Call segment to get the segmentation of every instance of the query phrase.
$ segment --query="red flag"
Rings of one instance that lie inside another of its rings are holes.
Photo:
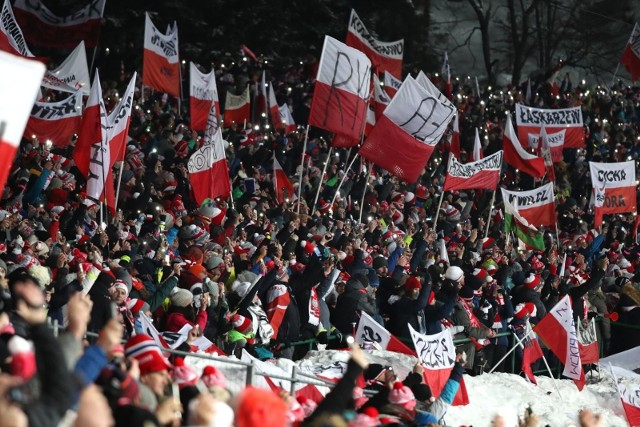
[[[241,124],[249,121],[250,111],[250,105],[249,86],[247,86],[241,95],[237,95],[227,92],[225,101],[224,122],[224,127],[226,128],[231,127],[232,123]]]
[[[450,150],[451,154],[457,158],[460,158],[460,154],[461,150],[460,145],[459,117],[459,115],[455,114],[453,125],[453,129],[450,144]]]
[[[384,88],[390,98],[393,98],[402,85],[402,80],[395,77],[389,72],[384,72]]]
[[[510,115],[507,118],[503,139],[504,159],[506,162],[515,168],[536,178],[542,178],[545,173],[544,159],[533,155],[525,151],[519,141],[513,128]]]
[[[528,319],[526,321],[525,334],[527,334],[523,341],[523,347],[522,370],[526,376],[532,383],[538,385],[532,370],[531,365],[544,356],[537,339],[532,334],[528,334],[531,330],[531,326]]]
[[[295,195],[293,186],[290,182],[286,174],[276,159],[274,153],[273,162],[273,176],[274,186],[276,191],[277,199],[278,203],[283,203],[285,200],[292,201]]]
[[[220,114],[220,110],[217,87],[215,77],[215,69],[207,74],[201,73],[193,62],[190,62],[190,106],[191,128],[198,131],[205,131],[211,107],[212,102],[215,103],[215,111],[218,116]]]
[[[148,13],[145,13],[144,51],[143,62],[143,84],[154,89],[176,97],[180,97],[180,67],[178,45],[178,36],[177,27],[169,34],[163,34],[155,27]]]
[[[103,100],[98,70],[96,70],[93,83],[82,118],[81,124],[73,154],[73,159],[77,167],[85,177],[89,177],[90,165],[92,158],[97,162],[103,163],[102,154],[105,149],[101,145],[107,143],[104,133],[106,126],[106,112]],[[99,193],[91,196],[97,196],[96,200],[99,200]]]
[[[14,16],[9,0],[5,0],[0,15],[0,50],[15,54],[20,56],[32,58],[34,57],[28,47],[22,32]]]
[[[254,52],[245,45],[243,44],[241,47],[242,52],[251,58],[255,61],[258,62],[258,59]]]
[[[500,173],[502,165],[503,155],[503,150],[500,151],[480,160],[463,164],[458,161],[453,155],[450,156],[443,190],[484,189],[495,190],[500,179]]]
[[[49,140],[54,146],[63,147],[71,144],[71,137],[76,133],[80,126],[82,118],[82,92],[77,92],[62,101],[49,103],[45,102],[36,102],[33,107],[30,118],[25,129],[25,134],[27,138],[31,138],[35,137],[42,141]]]
[[[404,43],[403,39],[392,42],[382,42],[374,38],[369,32],[354,10],[352,9],[349,21],[348,31],[346,39],[346,44],[365,53],[370,60],[372,65],[377,72],[388,72],[394,75],[398,79],[402,77],[402,66]]]
[[[526,143],[528,140],[531,146],[532,139],[537,147],[538,137],[543,124],[550,139],[553,134],[555,139],[562,139],[564,145],[568,148],[582,148],[585,144],[585,135],[581,107],[568,108],[562,109],[543,109],[530,107],[520,104],[516,104],[516,110],[515,115],[518,132],[518,137],[521,143]]]
[[[557,221],[555,209],[555,196],[553,183],[548,183],[540,187],[526,191],[512,191],[501,188],[503,198],[513,205],[517,198],[518,213],[530,224],[536,227],[540,226],[555,227]]]
[[[595,214],[594,223],[595,228],[599,228],[604,214],[631,213],[637,211],[636,198],[636,188],[635,161],[627,161],[625,162],[607,163],[589,162],[593,191],[595,196],[594,201]]]
[[[281,284],[276,284],[270,288],[267,294],[267,309],[266,311],[268,320],[274,332],[272,339],[277,340],[278,332],[284,318],[285,313],[290,303],[290,295],[285,285]]]
[[[455,114],[455,110],[437,100],[439,92],[434,95],[415,81],[412,77],[408,76],[398,92],[377,122],[372,132],[366,139],[359,153],[366,159],[383,168],[406,182],[415,182],[421,174],[435,147],[448,125],[451,118]]]
[[[230,195],[231,189],[228,168],[221,128],[219,126],[215,107],[215,103],[212,103],[205,133],[203,146],[192,154],[188,162],[187,166],[196,202],[200,205],[207,199],[213,199],[217,197]]]
[[[476,161],[480,160],[484,157],[482,149],[482,145],[480,139],[478,130],[476,127],[475,132],[474,145],[473,149],[472,154],[470,157],[470,161]]]
[[[574,380],[579,390],[582,390],[585,384],[585,375],[581,361],[576,330],[573,321],[573,313],[569,296],[566,295],[550,310],[534,328],[534,330],[546,345],[558,358],[564,365],[563,375]]]
[[[75,11],[71,15],[60,17],[51,12],[41,0],[16,0],[13,5],[16,18],[25,32],[27,39],[31,44],[52,48],[71,49],[83,40],[89,49],[95,47],[98,43],[102,18],[106,0],[91,0],[83,7]]]
[[[0,51],[0,68],[4,76],[0,81],[0,189],[4,189],[7,177],[10,171],[15,155],[20,143],[31,110],[39,90],[40,83],[45,71],[44,65],[38,62],[28,60]]]
[[[624,51],[621,62],[630,73],[633,81],[637,81],[640,76],[640,28],[637,22],[634,27],[629,40]]]
[[[309,119],[309,124],[359,141],[365,125],[367,110],[367,102],[370,92],[370,78],[371,62],[364,54],[326,35],[315,85],[313,99]]]
[[[287,132],[286,127],[280,112],[280,108],[277,103],[274,90],[272,85],[269,81],[269,89],[268,106],[271,122],[273,127],[277,130],[285,128],[285,132]]]

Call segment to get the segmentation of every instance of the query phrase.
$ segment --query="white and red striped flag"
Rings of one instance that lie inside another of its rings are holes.
[[[45,66],[40,63],[24,59],[4,52],[0,52],[0,68],[4,77],[0,80],[0,189],[4,189],[7,177],[10,171],[16,152],[18,148],[31,110],[37,95],[42,77],[45,71]]]
[[[16,18],[25,32],[28,41],[35,45],[51,48],[71,49],[83,40],[89,48],[95,47],[98,43],[101,26],[101,21],[107,0],[90,0],[86,5],[69,15],[60,17],[56,15],[40,0],[16,0],[13,5]]]
[[[484,156],[483,154],[481,140],[480,140],[478,128],[475,129],[475,133],[474,144],[471,158],[470,160],[472,161],[476,161],[481,160]]]
[[[636,198],[636,186],[635,161],[627,161],[625,162],[607,163],[589,162],[593,191],[595,196],[594,201],[595,213],[594,224],[595,228],[599,228],[604,214],[629,213],[637,211]]]
[[[564,109],[542,109],[530,107],[520,104],[516,104],[516,123],[518,130],[518,137],[521,143],[529,141],[529,134],[539,134],[543,125],[550,136],[564,130],[563,139],[566,148],[581,148],[585,146],[583,120],[581,107],[568,108]]]
[[[555,172],[554,170],[551,149],[548,136],[543,125],[540,135],[540,140],[538,152],[539,156],[544,159],[545,168],[547,177],[551,182],[555,182]]]
[[[276,130],[286,129],[286,127],[280,112],[280,108],[277,103],[273,86],[271,82],[269,82],[268,107],[270,117],[272,125]]]
[[[297,127],[289,107],[286,103],[278,107],[280,115],[282,121],[285,126],[285,135],[296,131]]]
[[[522,370],[527,378],[534,384],[537,384],[531,365],[544,356],[541,348],[537,339],[533,333],[529,319],[527,319],[524,333],[525,335],[522,345],[523,356],[522,357]],[[520,307],[517,307],[515,311],[518,312]]]
[[[458,158],[460,157],[461,150],[460,141],[459,119],[459,115],[456,113],[454,118],[450,143],[450,151],[452,155]]]
[[[4,51],[25,57],[33,58],[34,56],[29,49],[20,27],[16,20],[9,0],[5,0],[1,11],[0,12],[0,50]]]
[[[393,98],[402,85],[402,80],[398,79],[389,72],[384,72],[384,88],[390,98]]]
[[[620,397],[625,414],[630,427],[640,427],[640,387],[635,380],[637,378],[630,376],[634,373],[618,367],[613,365],[612,367],[610,362],[609,364],[619,397]],[[622,380],[618,379],[618,375],[623,376]]]
[[[177,26],[170,34],[163,34],[154,25],[148,13],[145,13],[144,51],[143,60],[143,84],[154,89],[176,97],[180,97],[180,69]]]
[[[71,144],[71,137],[76,133],[80,126],[82,118],[82,92],[77,92],[64,100],[50,103],[46,102],[36,102],[32,109],[31,116],[27,124],[25,131],[26,138],[31,138],[35,137],[42,142],[49,140],[54,146],[63,147]]]
[[[371,61],[373,67],[377,73],[382,72],[388,72],[392,74],[397,78],[402,78],[402,66],[404,46],[404,39],[391,42],[383,42],[374,38],[369,32],[354,10],[352,9],[349,21],[347,37],[345,41],[347,45],[364,52]]]
[[[534,133],[528,133],[528,146],[535,149],[542,150],[545,141],[541,141],[544,134],[546,138],[546,144],[549,150],[551,162],[558,162],[563,160],[563,153],[566,130],[566,128],[554,133],[548,133],[544,125],[541,129],[540,134]]]
[[[224,127],[226,128],[231,127],[233,123],[242,124],[250,120],[250,90],[248,85],[240,95],[235,95],[227,91],[225,102],[224,121]]]
[[[539,337],[564,365],[563,375],[574,380],[579,390],[582,390],[586,382],[579,351],[578,340],[574,322],[573,321],[573,313],[569,295],[566,295],[546,314],[534,328],[534,330]]]
[[[545,168],[544,159],[536,156],[525,151],[517,137],[513,127],[510,115],[508,114],[503,137],[504,160],[513,167],[536,178],[542,178],[545,173]]]
[[[503,199],[514,205],[517,198],[518,213],[530,224],[536,227],[542,226],[555,227],[557,222],[555,208],[555,197],[553,184],[551,182],[532,190],[522,191],[512,191],[501,188]]]
[[[455,109],[444,104],[431,94],[409,75],[405,80],[401,88],[380,117],[371,133],[366,139],[359,152],[363,157],[407,182],[415,182],[422,173],[434,149],[455,113]]]
[[[366,120],[367,106],[370,93],[370,82],[371,62],[363,53],[330,37],[326,36],[320,61],[309,119],[309,124],[347,137],[353,140],[360,141]]]
[[[450,156],[443,190],[484,189],[495,190],[500,179],[500,173],[502,165],[503,155],[503,151],[501,150],[481,160],[465,163],[461,163],[452,155]]]
[[[196,202],[200,205],[207,199],[214,199],[217,197],[225,197],[231,193],[228,163],[226,159],[222,130],[219,126],[215,107],[215,103],[212,103],[204,137],[204,143],[202,147],[194,152],[189,159],[187,167]]]
[[[415,356],[417,355],[415,351],[406,345],[382,326],[366,313],[362,312],[354,338],[356,343],[361,344],[368,342],[376,343],[384,350]]]
[[[190,125],[193,130],[202,131],[206,130],[207,122],[211,109],[211,104],[215,103],[216,120],[220,114],[220,110],[218,94],[215,76],[215,70],[211,70],[208,74],[201,73],[196,65],[190,61],[190,115],[191,121]]]
[[[268,320],[274,331],[273,340],[277,340],[278,333],[291,299],[290,295],[285,284],[276,284],[271,287],[267,293],[267,307],[266,312]]]
[[[79,90],[84,96],[89,95],[90,87],[90,80],[87,62],[85,44],[81,41],[78,45],[64,61],[55,69],[47,72],[44,77],[41,86],[60,91],[74,93]]]
[[[286,201],[292,201],[295,195],[293,186],[289,180],[286,174],[279,163],[276,159],[274,152],[273,161],[273,181],[276,193],[278,203],[282,203]]]
[[[636,23],[633,29],[630,37],[623,54],[621,62],[632,76],[632,81],[637,81],[640,76],[640,26]]]
[[[391,100],[387,93],[383,90],[379,80],[377,76],[374,73],[372,77],[373,87],[373,103],[375,114],[376,119],[380,117],[386,108],[389,104]]]

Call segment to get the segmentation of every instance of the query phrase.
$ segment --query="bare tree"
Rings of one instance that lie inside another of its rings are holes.
[[[488,4],[486,8],[483,0],[467,0],[475,12],[477,17],[482,39],[482,45],[483,57],[488,80],[490,84],[495,84],[495,75],[493,69],[494,62],[492,62],[491,41],[490,26],[492,14],[492,5]]]
[[[531,37],[534,32],[531,28],[531,21],[537,6],[542,0],[530,0],[527,5],[527,0],[507,0],[508,16],[508,30],[509,30],[512,60],[512,76],[511,83],[517,86],[520,82],[523,67],[533,51],[535,46],[531,41]]]

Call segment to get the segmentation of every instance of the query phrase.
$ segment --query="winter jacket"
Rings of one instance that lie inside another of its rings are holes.
[[[420,289],[417,299],[413,300],[405,296],[402,297],[390,305],[390,317],[386,327],[390,332],[400,338],[411,339],[411,336],[408,325],[410,325],[415,330],[421,333],[425,333],[426,329],[423,309],[427,306],[431,290],[430,276],[427,276],[424,283]]]
[[[200,331],[204,331],[207,323],[208,318],[208,314],[206,310],[200,310],[198,314],[197,313],[196,324],[190,321],[181,313],[177,312],[173,312],[168,315],[166,321],[166,330],[170,332],[178,332],[184,326],[188,324],[195,328],[196,325],[199,327]]]
[[[144,285],[151,296],[145,300],[142,295],[134,286],[130,293],[130,297],[144,300],[150,307],[150,311],[154,312],[159,307],[163,304],[164,300],[170,296],[173,289],[178,283],[178,277],[174,276],[171,276],[163,282],[158,285],[149,281],[143,281]]]
[[[427,305],[424,309],[424,313],[426,330],[426,334],[429,335],[437,334],[443,330],[442,324],[442,320],[451,316],[455,305],[458,291],[455,282],[446,279],[440,290],[440,293],[443,297],[442,301],[436,301],[434,305]]]
[[[375,315],[375,304],[370,300],[362,283],[353,277],[347,283],[344,292],[338,297],[336,306],[331,314],[331,322],[338,330],[344,334],[352,334],[353,324],[357,324],[359,320],[359,313],[364,312],[370,315]]]
[[[523,285],[515,287],[511,293],[512,297],[512,303],[515,308],[518,304],[530,302],[534,304],[536,308],[536,314],[535,319],[539,320],[543,318],[547,311],[545,306],[541,299],[541,295],[533,289],[528,289]]]

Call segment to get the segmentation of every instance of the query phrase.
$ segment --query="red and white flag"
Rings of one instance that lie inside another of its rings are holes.
[[[574,380],[579,390],[582,390],[585,384],[585,375],[582,365],[578,343],[578,339],[573,318],[574,319],[570,298],[567,294],[546,314],[534,328],[539,337],[564,365],[563,375]]]
[[[269,113],[272,125],[276,130],[286,129],[285,124],[281,115],[279,106],[277,103],[273,86],[271,82],[269,82],[269,86],[268,105]]]
[[[263,71],[260,82],[256,82],[257,88],[254,100],[255,105],[254,108],[254,115],[258,121],[261,115],[266,115],[268,109],[267,104],[268,97],[267,96],[267,92],[266,73],[267,72]]]
[[[454,155],[450,156],[443,190],[484,189],[495,190],[499,181],[503,158],[503,151],[501,150],[491,155],[478,161],[464,163],[460,163]]]
[[[0,67],[3,77],[0,81],[0,189],[4,189],[14,158],[19,146],[31,110],[36,99],[41,81],[45,71],[45,66],[41,63],[24,59],[4,52],[0,52]]]
[[[537,384],[531,365],[544,356],[538,341],[531,331],[531,326],[529,321],[527,318],[525,329],[525,336],[521,345],[523,350],[522,363],[522,370],[526,376],[533,384]]]
[[[530,107],[520,104],[516,104],[516,124],[518,128],[518,137],[522,143],[529,141],[529,134],[534,134],[539,135],[542,127],[545,126],[547,134],[552,135],[564,130],[565,132],[563,140],[566,148],[581,148],[585,146],[583,120],[581,108],[577,107],[564,109],[542,109]]]
[[[5,0],[0,15],[0,50],[4,51],[25,57],[33,58],[34,56],[28,47],[21,29],[16,20],[9,0]]]
[[[629,213],[637,211],[636,198],[636,186],[635,161],[627,161],[625,162],[607,163],[589,162],[594,198],[595,215],[594,222],[595,228],[599,228],[604,214]]]
[[[391,99],[387,93],[383,90],[379,80],[377,76],[374,73],[372,77],[373,87],[373,105],[376,119],[380,117],[386,108],[390,104]]]
[[[600,359],[600,355],[594,318],[586,320],[584,319],[577,319],[576,324],[576,329],[578,337],[581,360],[583,364],[590,364],[599,363]]]
[[[91,158],[87,181],[87,196],[94,201],[103,201],[114,215],[117,205],[115,197],[115,181],[113,175],[113,168],[116,162],[123,161],[129,126],[137,73],[135,72],[120,101],[104,120],[101,112],[99,118],[102,131],[98,132],[96,128],[96,111],[100,112],[102,100],[101,93],[97,109],[95,97],[91,104],[91,116],[86,117],[87,123],[83,125],[82,130],[88,132],[86,137],[88,141],[84,143],[91,143]],[[100,90],[98,85],[94,97]]]
[[[163,34],[154,25],[148,13],[145,13],[144,51],[143,62],[143,85],[150,87],[158,91],[163,92],[176,97],[180,97],[180,68],[178,44],[178,36],[177,27],[169,34]]]
[[[483,154],[481,141],[479,135],[478,129],[476,127],[475,132],[474,145],[471,158],[470,160],[472,161],[476,161],[481,160],[484,156]]]
[[[542,178],[545,173],[544,159],[529,153],[523,148],[516,135],[513,127],[510,115],[508,115],[505,127],[503,139],[504,160],[513,167],[536,178]]]
[[[444,239],[440,239],[439,242],[439,258],[438,262],[443,262],[447,264],[448,267],[450,264],[450,260],[448,256],[448,252],[446,247],[446,243]]]
[[[439,396],[448,380],[453,369],[456,357],[455,348],[451,332],[447,329],[437,334],[431,335],[420,334],[408,324],[413,343],[419,359],[422,363],[424,368],[424,378],[425,382],[431,389],[434,397]],[[460,386],[452,404],[454,406],[469,404],[469,399],[464,381],[465,380],[461,379]]]
[[[189,159],[187,167],[196,202],[200,205],[207,199],[214,199],[217,197],[225,197],[231,193],[228,163],[226,157],[224,143],[222,136],[222,130],[219,126],[215,107],[215,103],[212,103],[204,137],[204,143],[202,147],[194,152]]]
[[[69,15],[60,17],[51,12],[41,0],[16,0],[13,5],[16,18],[24,30],[29,43],[40,46],[51,48],[71,49],[83,40],[89,48],[94,48],[98,43],[101,26],[101,21],[107,0],[90,0],[86,5]]]
[[[384,350],[400,353],[412,356],[417,356],[416,352],[407,346],[366,313],[362,312],[355,335],[355,342],[361,344],[368,342],[376,343]]]
[[[104,187],[103,182],[95,182],[98,177],[107,177],[106,169],[110,162],[108,144],[105,133],[106,125],[106,110],[104,104],[98,69],[96,71],[89,97],[84,111],[78,136],[73,153],[73,159],[77,167],[87,180],[87,195],[96,202],[100,200]],[[98,168],[97,174],[94,168]]]
[[[450,143],[450,150],[451,154],[459,159],[461,151],[460,141],[459,120],[459,115],[455,114],[453,125],[451,138]]]
[[[512,191],[501,188],[503,200],[507,201],[514,206],[517,198],[518,213],[530,224],[536,227],[542,226],[555,227],[557,222],[555,208],[555,199],[553,183],[550,182],[540,187],[526,191]]]
[[[391,73],[385,72],[384,75],[384,88],[390,98],[393,98],[402,85],[402,80],[395,77]]]
[[[225,102],[224,121],[224,127],[226,128],[231,127],[233,123],[240,124],[247,123],[250,119],[250,90],[248,85],[240,95],[235,95],[227,91]]]
[[[297,127],[289,107],[286,103],[278,107],[279,109],[280,116],[285,127],[285,134],[288,134],[297,130]]]
[[[41,141],[50,141],[54,146],[65,147],[71,143],[71,137],[76,133],[80,126],[82,118],[82,92],[77,92],[64,100],[50,103],[46,102],[36,102],[32,108],[31,115],[25,130],[25,134],[27,138],[31,138],[35,137]]]
[[[544,159],[545,168],[546,172],[546,176],[551,182],[555,182],[555,174],[548,135],[547,135],[544,127],[543,125],[540,135],[540,140],[538,150],[538,155]]]
[[[274,332],[272,339],[276,341],[279,330],[290,302],[291,298],[286,285],[282,284],[276,284],[271,287],[267,293],[267,307],[266,312],[268,320]]]
[[[540,134],[534,133],[528,133],[528,147],[540,150],[544,147],[541,137],[546,134],[546,144],[549,149],[551,161],[555,163],[563,160],[563,153],[566,129],[564,129],[554,133],[548,133],[546,127],[542,126]]]
[[[253,59],[254,61],[258,62],[258,59],[254,52],[245,45],[243,44],[241,47],[242,52],[246,55]]]
[[[447,128],[449,122],[455,113],[455,109],[444,104],[431,94],[409,75],[405,80],[401,88],[380,117],[371,133],[367,138],[360,150],[360,154],[366,159],[383,168],[406,182],[416,182],[428,161],[436,145]]]
[[[640,26],[636,22],[622,57],[621,62],[632,76],[632,81],[637,81],[640,76]]]
[[[636,381],[630,381],[627,379],[631,376],[625,375],[624,370],[609,364],[616,387],[628,422],[631,427],[636,427],[640,426],[640,385],[638,385]],[[623,376],[622,382],[617,376],[616,371]]]
[[[383,72],[388,72],[394,75],[398,79],[402,78],[402,66],[404,46],[404,39],[391,42],[383,42],[374,38],[369,32],[354,10],[352,9],[349,21],[348,31],[346,39],[346,44],[364,53],[371,61],[372,66],[377,73]]]
[[[364,130],[370,89],[371,62],[363,53],[326,35],[320,61],[309,119],[309,124],[346,137],[359,141]]]
[[[71,53],[57,68],[46,73],[41,84],[44,87],[60,91],[74,93],[79,90],[84,96],[89,95],[90,89],[90,80],[87,62],[85,44],[81,41]]]
[[[295,196],[294,188],[288,178],[286,174],[276,159],[274,153],[273,162],[273,181],[276,192],[277,200],[280,204],[286,201],[292,201]]]
[[[190,104],[191,128],[198,131],[205,131],[211,108],[211,104],[215,103],[216,120],[220,114],[220,110],[218,94],[214,70],[207,74],[201,73],[193,62],[190,62]]]

